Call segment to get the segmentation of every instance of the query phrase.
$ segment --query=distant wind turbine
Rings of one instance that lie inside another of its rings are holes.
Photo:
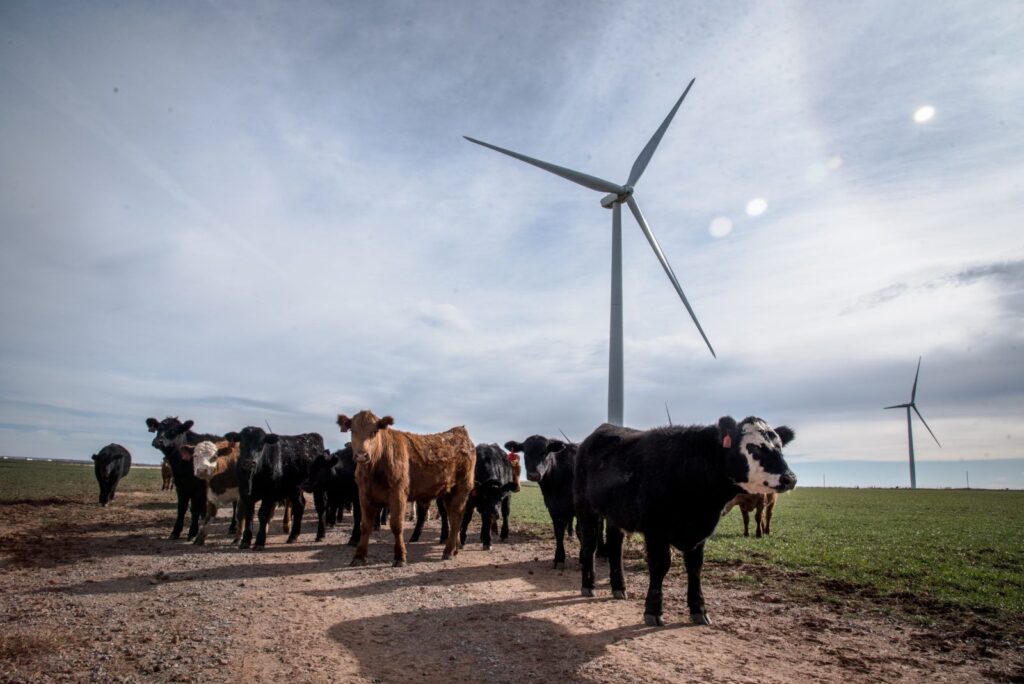
[[[635,185],[640,179],[673,118],[696,79],[689,84],[665,119],[636,159],[625,184],[621,185],[577,171],[551,164],[466,136],[467,140],[530,164],[595,191],[609,193],[601,199],[601,206],[612,210],[612,255],[609,372],[608,423],[622,426],[624,405],[623,358],[623,338],[621,204],[627,204],[689,314],[713,356],[716,355],[684,293],[660,245],[647,223],[633,195]]]
[[[909,403],[883,407],[887,409],[906,408],[908,433],[910,473],[911,489],[916,489],[916,475],[914,455],[914,445],[912,429],[911,408],[916,413],[926,428],[941,449],[941,445],[930,428],[915,404],[916,392],[921,362],[921,356],[919,360],[912,389],[912,395]]]

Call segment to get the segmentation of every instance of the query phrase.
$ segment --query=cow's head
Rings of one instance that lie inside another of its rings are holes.
[[[342,433],[351,431],[352,436],[351,443],[353,452],[357,463],[368,463],[378,458],[381,452],[381,444],[382,434],[395,422],[391,416],[378,417],[368,410],[362,410],[351,418],[344,415],[338,415],[337,423]]]
[[[522,442],[510,441],[505,443],[505,448],[514,453],[522,453],[527,475],[527,479],[533,482],[538,482],[553,463],[553,456],[565,448],[566,443],[559,440],[550,440],[540,435],[533,435]]]
[[[218,456],[230,454],[233,445],[229,440],[216,443],[209,441],[204,441],[194,446],[186,445],[182,447],[182,459],[192,462],[194,475],[198,478],[205,480],[211,479],[216,472]]]
[[[247,496],[251,495],[253,477],[260,470],[263,459],[263,453],[267,435],[260,427],[249,426],[238,432],[230,432],[224,436],[227,441],[238,444],[239,452],[237,467],[240,495]]]
[[[727,416],[719,419],[718,430],[721,447],[727,452],[729,476],[737,486],[750,493],[787,492],[796,486],[797,478],[786,463],[781,448],[792,440],[796,434],[785,425],[774,429],[765,421],[756,417],[747,417],[737,425],[733,418]]]
[[[160,422],[151,417],[145,420],[149,431],[156,433],[151,445],[166,454],[170,451],[175,453],[185,442],[187,433],[195,423],[191,420],[182,422],[176,417],[169,417]]]
[[[341,450],[333,453],[325,449],[323,453],[315,458],[310,465],[308,475],[306,479],[302,484],[302,489],[307,492],[314,493],[319,489],[323,489],[327,487],[332,476],[332,472],[339,466]]]
[[[500,508],[502,499],[517,487],[518,483],[512,472],[512,467],[505,452],[496,444],[481,444],[476,446],[477,457],[475,471],[475,490],[478,511],[487,511],[494,516],[500,515]]]

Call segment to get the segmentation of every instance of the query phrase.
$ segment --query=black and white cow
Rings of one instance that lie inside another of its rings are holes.
[[[259,550],[265,546],[267,527],[277,501],[285,500],[291,503],[293,519],[287,543],[293,543],[300,533],[305,503],[302,486],[308,479],[310,467],[317,456],[322,456],[324,449],[323,437],[315,433],[287,436],[265,433],[261,428],[250,426],[237,433],[228,433],[224,439],[239,442],[240,452],[237,469],[239,485],[239,515],[246,523],[240,546],[247,549],[252,541],[252,523],[256,503],[260,502],[259,515],[259,527],[254,547]]]
[[[312,494],[318,518],[317,541],[324,539],[327,525],[332,525],[340,521],[346,506],[352,506],[354,522],[348,546],[357,546],[360,534],[361,512],[355,474],[356,465],[350,442],[345,447],[332,453],[326,450],[314,459],[310,467],[309,475],[303,489]]]
[[[578,447],[575,443],[549,439],[540,435],[533,435],[523,442],[509,441],[503,446],[511,452],[522,452],[524,456],[527,480],[539,483],[546,507],[552,520],[556,544],[553,568],[562,570],[565,566],[564,536],[567,530],[569,535],[573,534],[573,521],[575,514],[573,487],[574,471]],[[603,543],[598,550],[603,556]]]
[[[191,520],[187,537],[190,541],[196,536],[201,518],[206,515],[206,482],[194,475],[192,463],[184,461],[181,456],[181,447],[187,445],[196,445],[203,441],[219,442],[224,438],[218,435],[193,433],[191,429],[195,421],[189,420],[182,422],[176,417],[169,417],[160,422],[151,417],[145,420],[149,431],[156,433],[151,445],[161,451],[171,467],[177,496],[177,516],[170,538],[179,539],[183,527],[185,512],[190,510]]]
[[[642,532],[645,541],[649,576],[644,615],[646,625],[664,625],[662,583],[671,563],[670,547],[683,551],[688,583],[687,600],[693,623],[709,624],[700,582],[705,543],[719,522],[723,508],[737,493],[784,492],[796,486],[796,477],[783,458],[782,447],[793,439],[794,431],[784,426],[773,429],[760,418],[748,417],[738,424],[732,417],[721,417],[717,426],[669,427],[643,431],[603,424],[580,444],[574,487],[581,547],[582,595],[594,596],[594,555],[599,515],[606,519],[611,585],[615,598],[626,598],[622,558],[623,533]]]
[[[460,531],[460,542],[464,545],[467,535],[467,531],[475,510],[479,511],[482,520],[481,539],[484,550],[491,550],[492,521],[496,521],[500,514],[502,520],[500,539],[505,540],[509,535],[509,519],[511,495],[518,487],[518,482],[514,472],[513,465],[508,456],[497,444],[481,444],[476,446],[475,484],[467,505]]]
[[[103,448],[91,457],[94,462],[95,473],[99,486],[99,502],[101,506],[106,506],[114,497],[118,483],[129,471],[131,464],[131,456],[125,447],[115,443],[111,443]]]

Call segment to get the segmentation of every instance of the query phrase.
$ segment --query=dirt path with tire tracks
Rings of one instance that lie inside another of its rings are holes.
[[[326,542],[314,543],[311,525],[295,545],[285,545],[278,521],[264,552],[243,552],[229,546],[224,518],[215,521],[206,548],[165,539],[173,513],[165,496],[129,492],[107,509],[75,503],[0,506],[5,524],[0,539],[0,681],[247,682],[486,682],[565,681],[615,682],[976,681],[984,679],[1011,681],[1024,675],[1019,643],[959,640],[876,613],[792,598],[779,585],[743,586],[726,581],[727,567],[707,567],[704,581],[712,627],[688,626],[684,574],[676,562],[667,582],[666,628],[642,626],[642,594],[647,580],[640,569],[629,573],[630,600],[611,600],[605,571],[599,578],[597,599],[580,598],[578,572],[550,569],[551,542],[520,531],[488,553],[472,537],[455,561],[441,562],[436,525],[428,526],[423,542],[409,545],[409,567],[391,569],[389,533],[375,533],[367,567],[349,568],[352,550],[344,545],[350,520],[329,532]]]

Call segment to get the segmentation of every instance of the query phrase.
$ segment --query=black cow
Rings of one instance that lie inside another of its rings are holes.
[[[416,502],[415,507],[415,514],[416,518],[414,530],[408,542],[413,543],[419,541],[429,510],[430,502]],[[439,518],[441,525],[439,543],[444,544],[450,534],[449,517],[442,497],[438,497],[434,502],[437,509]],[[381,525],[385,524],[383,511],[382,516]],[[388,511],[385,507],[384,512]]]
[[[351,536],[347,543],[351,546],[357,546],[360,534],[361,514],[355,474],[356,465],[350,443],[342,449],[332,453],[326,450],[314,459],[310,467],[308,479],[302,488],[312,493],[318,518],[318,524],[316,540],[320,541],[325,537],[326,527],[340,521],[346,506],[352,506],[354,520]]]
[[[464,545],[467,535],[467,531],[475,509],[479,511],[482,520],[481,539],[484,550],[491,550],[492,521],[496,521],[500,513],[502,520],[500,539],[505,541],[509,534],[508,522],[511,496],[518,484],[508,455],[496,444],[481,444],[476,446],[475,484],[467,505],[460,531],[460,542]]]
[[[106,506],[114,497],[118,483],[129,471],[131,463],[131,457],[126,448],[118,444],[112,443],[103,448],[91,457],[94,461],[95,473],[100,489],[99,500],[100,506]]]
[[[669,427],[643,431],[603,424],[580,445],[574,487],[581,547],[582,595],[594,596],[594,556],[599,515],[606,518],[611,587],[615,598],[626,598],[622,559],[623,532],[642,532],[646,547],[649,577],[644,613],[646,625],[664,626],[662,582],[670,566],[672,545],[683,552],[688,584],[687,600],[693,623],[709,624],[701,587],[704,545],[719,522],[723,508],[737,493],[784,492],[794,488],[797,479],[783,458],[782,447],[794,438],[793,430],[783,426],[773,430],[764,420],[750,416],[738,425],[732,417],[721,417],[717,426]]]
[[[291,503],[293,519],[287,543],[294,543],[300,533],[305,503],[302,486],[307,480],[312,462],[325,451],[323,438],[315,433],[287,436],[265,433],[261,428],[250,426],[237,433],[228,433],[224,439],[240,442],[238,468],[240,516],[247,523],[239,548],[248,548],[252,542],[252,525],[256,502],[260,502],[259,515],[259,528],[254,547],[259,550],[265,546],[267,527],[277,501],[285,500]]]
[[[149,431],[157,433],[151,445],[161,451],[171,467],[177,496],[177,516],[170,538],[178,539],[182,531],[186,509],[190,510],[191,520],[187,537],[191,541],[197,534],[200,520],[206,514],[206,482],[194,475],[193,464],[182,459],[181,454],[181,447],[185,445],[196,445],[203,441],[220,442],[225,438],[218,435],[195,433],[191,431],[194,421],[188,420],[183,423],[176,417],[169,417],[160,422],[151,417],[145,420]]]
[[[553,568],[560,569],[565,567],[564,535],[567,530],[571,536],[575,509],[573,490],[573,480],[578,444],[548,439],[540,435],[533,435],[521,443],[514,441],[505,442],[505,448],[512,452],[523,452],[526,467],[527,479],[540,485],[545,504],[552,520],[556,543]],[[602,543],[597,551],[603,556],[604,548]]]

